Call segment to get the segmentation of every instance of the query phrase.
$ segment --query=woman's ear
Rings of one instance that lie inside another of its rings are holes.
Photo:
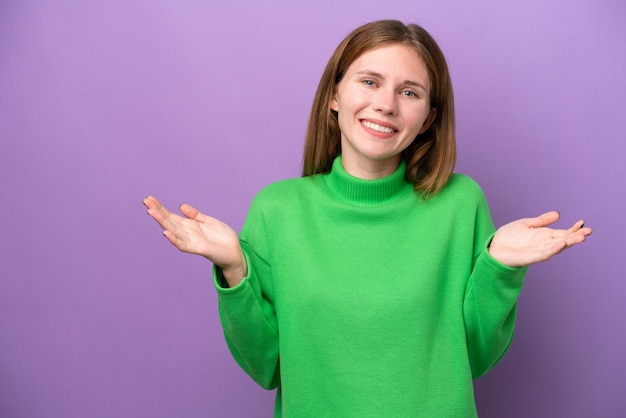
[[[330,109],[336,112],[338,112],[338,101],[336,92],[333,92],[330,104]]]
[[[436,108],[432,108],[429,113],[421,128],[420,129],[419,134],[426,132],[431,125],[435,118],[437,113]]]

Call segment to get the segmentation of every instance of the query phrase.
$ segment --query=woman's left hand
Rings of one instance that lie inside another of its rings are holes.
[[[547,227],[556,222],[560,217],[559,212],[551,211],[534,218],[526,218],[511,222],[499,228],[489,246],[489,252],[495,259],[504,264],[513,267],[520,267],[545,261],[568,248],[585,241],[586,237],[592,233],[592,229],[584,226],[584,221],[578,221],[570,229],[554,229]]]

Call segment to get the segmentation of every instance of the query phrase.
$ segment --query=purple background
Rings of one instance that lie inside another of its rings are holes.
[[[620,0],[556,1],[423,1],[319,0],[308,2],[238,0],[217,3],[195,0],[163,1],[3,0],[0,5],[0,417],[270,417],[274,394],[257,387],[233,362],[223,342],[210,275],[210,262],[175,251],[161,235],[139,201],[153,193],[173,208],[184,200],[240,229],[253,194],[270,182],[299,175],[303,135],[312,97],[323,68],[335,46],[354,27],[372,19],[391,18],[423,24],[440,43],[449,60],[457,99],[459,161],[456,170],[471,175],[485,188],[496,224],[554,209],[562,212],[564,227],[583,217],[596,231],[585,245],[572,249],[548,263],[531,267],[522,297],[516,340],[502,363],[475,384],[481,417],[625,417],[626,285],[620,272],[625,247],[624,209],[626,82],[626,6]]]

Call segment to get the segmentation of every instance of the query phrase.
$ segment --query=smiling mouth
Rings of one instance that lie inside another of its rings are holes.
[[[369,121],[363,120],[361,123],[366,127],[370,129],[378,132],[390,134],[395,132],[396,130],[392,128],[380,125]]]

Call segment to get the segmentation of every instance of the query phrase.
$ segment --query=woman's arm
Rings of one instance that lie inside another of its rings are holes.
[[[247,253],[251,260],[247,262],[237,233],[227,225],[216,219],[203,214],[190,205],[184,204],[179,207],[183,216],[172,213],[159,202],[155,197],[149,196],[143,202],[148,209],[148,213],[163,229],[163,234],[179,250],[187,253],[201,255],[214,263],[214,279],[218,295],[219,312],[227,344],[237,363],[261,386],[268,389],[275,388],[280,380],[278,361],[278,338],[276,320],[273,306],[266,291],[262,286],[262,278],[268,279],[270,275],[266,261],[258,257],[251,247],[247,246]]]
[[[564,230],[547,228],[559,219],[559,212],[548,212],[536,218],[525,218],[510,223],[499,228],[490,241],[487,239],[488,248],[483,248],[476,261],[469,277],[463,306],[468,348],[474,378],[481,376],[497,363],[507,350],[513,338],[514,333],[518,298],[522,287],[526,266],[547,260],[569,247],[583,242],[593,230],[585,227],[583,221],[576,222],[571,228]],[[484,208],[478,212],[479,224],[487,224],[488,210]]]

